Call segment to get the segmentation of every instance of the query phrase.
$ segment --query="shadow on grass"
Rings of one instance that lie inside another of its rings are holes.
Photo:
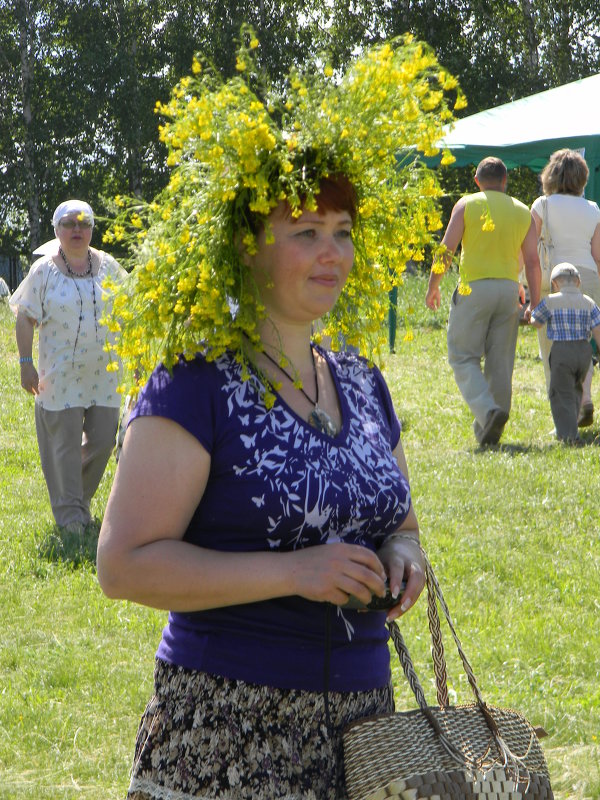
[[[535,453],[540,454],[546,452],[550,449],[554,448],[577,449],[584,448],[589,446],[600,447],[600,436],[594,431],[580,432],[580,442],[576,444],[558,441],[554,438],[544,445],[523,445],[516,443],[501,443],[494,445],[476,446],[474,452],[477,454],[496,451],[506,453],[510,455],[531,454]]]
[[[61,562],[76,567],[86,564],[96,565],[96,552],[101,521],[94,520],[80,531],[72,531],[54,525],[44,536],[38,548],[39,556],[51,562]]]
[[[529,445],[514,443],[499,443],[494,445],[474,445],[474,453],[478,455],[490,452],[499,452],[506,453],[510,455],[518,455],[534,453],[542,453],[547,450],[547,446]]]

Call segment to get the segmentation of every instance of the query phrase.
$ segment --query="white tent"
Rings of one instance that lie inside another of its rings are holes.
[[[581,150],[590,168],[590,175],[585,195],[600,202],[600,74],[598,74],[477,113],[459,120],[440,142],[440,146],[449,147],[456,159],[455,166],[475,164],[487,156],[499,156],[509,168],[524,164],[539,173],[553,151],[566,147]]]

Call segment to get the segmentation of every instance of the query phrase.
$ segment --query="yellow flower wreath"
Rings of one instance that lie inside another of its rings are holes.
[[[314,209],[320,180],[329,174],[344,173],[357,189],[359,208],[354,232],[355,262],[344,291],[324,323],[323,334],[359,347],[362,354],[377,360],[383,343],[389,290],[399,283],[407,261],[419,258],[441,223],[437,200],[441,192],[434,172],[423,165],[418,154],[435,155],[443,127],[453,119],[447,91],[461,104],[464,100],[453,78],[441,70],[431,49],[407,36],[375,47],[353,62],[342,76],[326,64],[319,73],[292,70],[282,93],[260,77],[256,60],[259,45],[251,30],[243,29],[236,76],[226,81],[196,56],[191,75],[180,80],[168,105],[158,104],[156,110],[170,120],[160,131],[172,170],[169,186],[149,204],[118,198],[121,211],[106,239],[123,238],[127,229],[134,244],[131,276],[123,285],[109,287],[114,294],[113,311],[107,323],[118,336],[109,349],[122,359],[129,377],[120,389],[131,391],[130,382],[141,384],[160,360],[171,367],[181,354],[191,359],[201,347],[210,359],[232,349],[243,363],[243,337],[257,342],[256,325],[265,312],[249,272],[240,256],[240,242],[250,253],[257,247],[248,214],[265,216],[284,199],[297,215],[303,206]]]

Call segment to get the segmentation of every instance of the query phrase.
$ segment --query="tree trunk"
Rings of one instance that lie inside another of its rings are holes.
[[[128,147],[128,156],[129,162],[128,167],[130,190],[135,197],[142,197],[142,169],[140,123],[139,79],[137,60],[137,42],[135,29],[130,29],[127,50],[130,62],[129,91],[131,101],[133,126],[130,131]]]
[[[124,76],[123,96],[120,106],[122,114],[126,111],[127,119],[121,119],[121,130],[127,155],[127,170],[129,191],[133,196],[142,197],[142,151],[139,113],[140,109],[137,36],[139,11],[136,0],[116,0],[115,4],[118,20],[119,39],[118,46],[127,54],[127,59]]]
[[[531,0],[522,0],[521,3],[523,19],[525,28],[524,33],[524,39],[528,50],[524,54],[524,62],[533,82],[534,86],[537,82],[536,80],[539,75],[539,53],[538,49],[540,44],[533,14],[533,9]]]
[[[21,91],[24,132],[23,165],[23,183],[26,193],[26,205],[29,223],[30,237],[31,252],[41,243],[41,230],[39,192],[35,177],[35,146],[33,132],[33,121],[31,97],[34,74],[35,23],[34,12],[28,0],[18,0],[19,40],[21,71]]]

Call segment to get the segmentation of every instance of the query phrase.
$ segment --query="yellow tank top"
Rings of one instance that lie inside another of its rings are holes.
[[[500,191],[487,190],[467,196],[464,211],[464,230],[460,261],[460,273],[463,284],[481,279],[490,278],[509,279],[518,282],[520,248],[531,223],[531,215],[529,209],[521,202]]]

